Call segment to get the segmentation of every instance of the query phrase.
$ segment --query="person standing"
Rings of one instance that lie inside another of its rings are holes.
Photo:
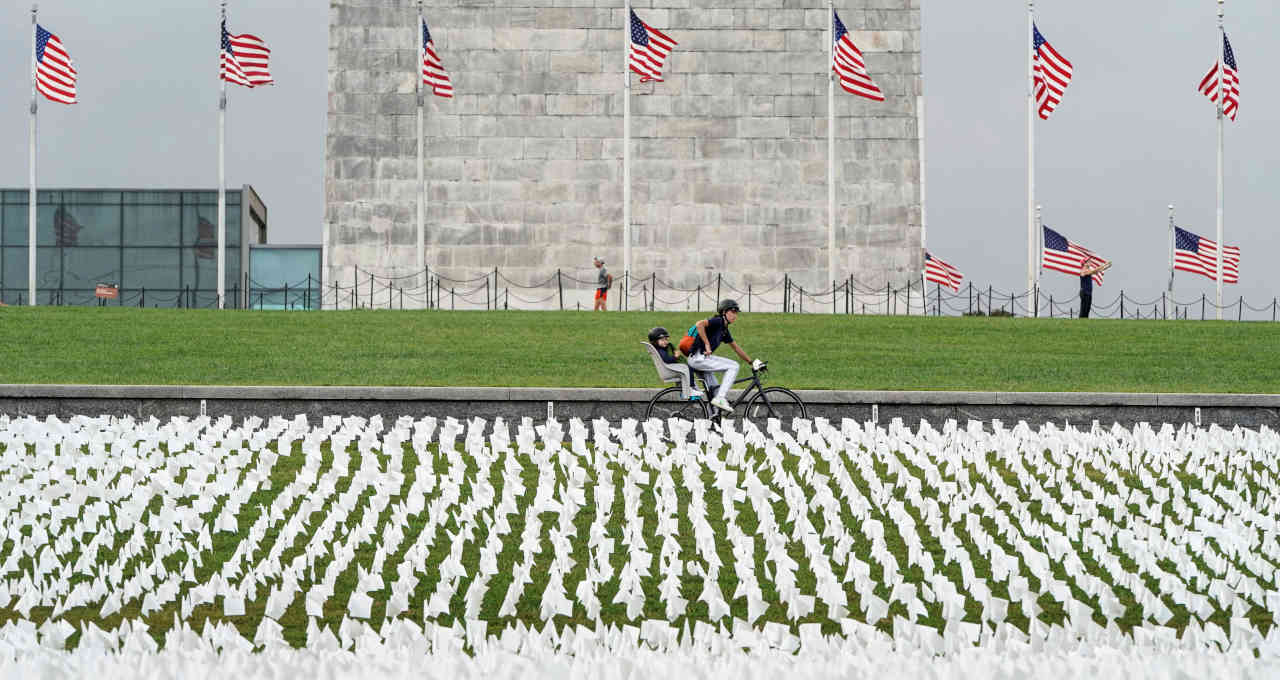
[[[1080,275],[1080,311],[1079,318],[1088,318],[1091,307],[1093,284],[1092,276],[1111,267],[1111,262],[1102,262],[1090,259],[1085,262]]]
[[[613,278],[604,266],[604,260],[598,257],[593,258],[594,265],[598,270],[598,279],[594,302],[593,311],[606,311],[607,294],[612,285]]]

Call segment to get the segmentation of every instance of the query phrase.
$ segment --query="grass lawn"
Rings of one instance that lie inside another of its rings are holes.
[[[344,311],[320,313],[111,308],[0,308],[0,384],[361,385],[613,387],[657,386],[648,356],[637,345],[652,325],[665,325],[676,337],[706,312],[547,312]],[[744,313],[731,330],[749,355],[771,361],[771,382],[799,389],[1197,392],[1280,393],[1280,376],[1274,369],[1275,325],[1233,322],[794,315]]]

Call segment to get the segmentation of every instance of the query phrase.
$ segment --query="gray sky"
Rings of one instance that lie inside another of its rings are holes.
[[[40,99],[37,167],[40,187],[217,188],[218,10],[217,0],[47,0],[40,3],[39,23],[60,37],[77,67],[79,104],[68,106]],[[252,89],[229,85],[226,130],[227,187],[253,184],[268,206],[269,240],[274,243],[320,243],[327,87],[328,4],[313,0],[230,2],[228,28],[233,33],[252,33],[264,39],[272,50],[271,69],[276,85]],[[0,128],[10,132],[0,142],[5,163],[0,165],[0,186],[27,187],[28,177],[30,2],[8,1],[0,43],[0,89],[9,105],[0,110]]]
[[[1037,195],[1047,225],[1116,262],[1096,298],[1107,303],[1121,290],[1145,302],[1158,297],[1167,280],[1167,204],[1177,204],[1179,225],[1213,239],[1215,230],[1215,107],[1195,90],[1218,50],[1214,1],[1122,2],[1107,0],[1041,1],[1036,20],[1047,39],[1074,64],[1075,77],[1053,119],[1037,124]],[[80,105],[40,104],[40,186],[216,187],[217,3],[213,0],[176,0],[166,3],[136,0],[58,0],[42,3],[40,22],[61,37],[78,65]],[[1026,70],[1030,39],[1024,2],[923,0],[929,250],[963,270],[968,280],[1005,291],[1026,287]],[[327,91],[328,4],[313,0],[232,2],[229,30],[258,34],[271,46],[274,88],[228,88],[227,186],[252,183],[267,201],[272,243],[319,243],[323,203],[323,157]],[[1280,93],[1265,84],[1268,65],[1280,63],[1280,45],[1267,36],[1280,21],[1280,5],[1270,0],[1236,0],[1227,4],[1227,28],[1241,71],[1241,112],[1226,131],[1226,242],[1243,248],[1240,286],[1226,286],[1225,297],[1261,306],[1280,293],[1280,274],[1265,261],[1280,245],[1270,208],[1280,169],[1275,146]],[[11,104],[0,111],[4,164],[0,165],[0,186],[27,186],[29,5],[12,1],[0,39],[0,89]],[[1179,272],[1173,289],[1180,300],[1213,294],[1213,282]],[[1044,288],[1059,298],[1073,296],[1077,281],[1063,274],[1044,272]]]

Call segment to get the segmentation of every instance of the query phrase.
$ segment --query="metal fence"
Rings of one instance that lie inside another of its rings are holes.
[[[711,311],[722,297],[734,297],[749,312],[954,316],[977,315],[1060,318],[1077,316],[1080,297],[1058,298],[1041,290],[1030,293],[975,286],[971,283],[955,292],[916,280],[897,286],[872,287],[850,277],[819,290],[806,289],[789,276],[770,282],[745,281],[715,273],[692,287],[677,285],[652,273],[642,276],[625,273],[615,279],[609,309],[663,311]],[[322,283],[312,276],[284,286],[264,286],[246,276],[240,284],[227,289],[227,307],[233,309],[345,310],[354,309],[533,310],[591,309],[596,280],[593,274],[584,279],[559,269],[540,282],[522,283],[504,275],[499,268],[472,278],[454,278],[426,269],[405,275],[380,275],[357,268],[348,280]],[[1163,292],[1148,298],[1137,298],[1122,291],[1107,301],[1095,294],[1090,315],[1097,318],[1200,320],[1217,319],[1219,307],[1203,293],[1199,298],[1179,299]],[[216,308],[216,290],[186,288],[182,290],[120,289],[117,300],[97,300],[93,288],[44,290],[40,304],[197,308]],[[1257,306],[1240,297],[1221,306],[1223,319],[1277,322],[1278,298]],[[18,304],[25,304],[23,291],[18,294]]]

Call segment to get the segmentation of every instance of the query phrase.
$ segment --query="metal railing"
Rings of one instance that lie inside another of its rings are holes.
[[[746,311],[759,312],[950,316],[977,315],[1060,318],[1077,316],[1080,297],[1059,298],[1042,290],[1017,292],[970,284],[954,292],[935,284],[925,287],[918,279],[896,286],[872,287],[850,277],[819,290],[806,289],[787,274],[774,282],[744,281],[714,273],[692,287],[680,286],[653,273],[638,275],[626,273],[615,279],[610,309],[662,311],[712,311],[722,297],[735,297]],[[277,286],[267,286],[244,276],[241,284],[227,289],[227,309],[341,310],[346,309],[434,309],[438,310],[591,309],[596,277],[580,278],[559,268],[544,279],[521,284],[495,267],[491,272],[470,278],[454,278],[426,269],[404,275],[381,275],[356,268],[348,280],[322,283],[314,276]],[[216,290],[189,288],[179,289],[121,289],[115,300],[96,300],[94,288],[63,288],[41,291],[40,305],[54,305],[216,308]],[[1219,307],[1203,293],[1199,298],[1178,299],[1164,292],[1145,300],[1120,291],[1116,297],[1104,301],[1095,295],[1090,316],[1102,318],[1178,320],[1216,320]],[[1241,297],[1221,307],[1223,319],[1277,321],[1280,304],[1278,297],[1257,307]],[[25,305],[26,289],[0,289],[0,301]]]

